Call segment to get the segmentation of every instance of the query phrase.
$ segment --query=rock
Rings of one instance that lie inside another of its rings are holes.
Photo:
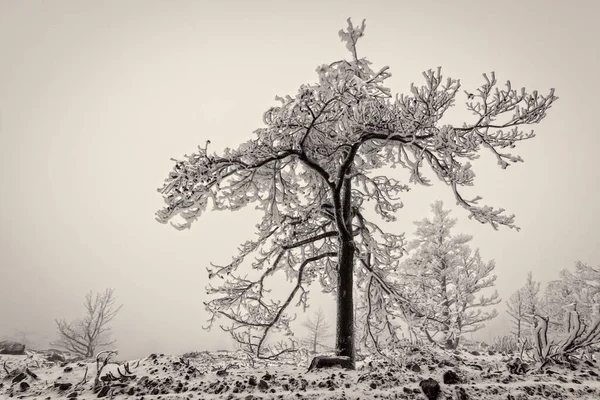
[[[480,371],[483,371],[483,367],[481,365],[475,364],[465,364],[472,368]]]
[[[12,379],[12,383],[17,383],[22,381],[28,376],[23,372],[20,373]]]
[[[480,356],[480,353],[478,351],[474,350],[469,353],[475,356]]]
[[[469,400],[469,396],[467,395],[466,390],[462,387],[457,387],[455,388],[456,396],[457,400]]]
[[[259,390],[267,390],[269,387],[268,383],[265,381],[261,379],[257,386]]]
[[[60,363],[65,362],[66,359],[65,358],[63,355],[56,352],[48,352],[50,353],[46,353],[46,360],[51,362]]]
[[[315,356],[312,361],[307,372],[313,371],[315,369],[326,368],[330,368],[338,366],[342,368],[353,370],[356,368],[353,362],[350,357],[342,356]]]
[[[68,396],[67,394],[67,398],[68,398],[72,399],[77,398],[78,394],[78,393],[74,391],[75,392],[71,392]]]
[[[62,383],[60,383],[58,387],[60,389],[58,390],[64,391],[68,390],[72,387],[72,383],[66,382]]]
[[[528,364],[523,362],[520,358],[516,358],[515,360],[511,361],[506,364],[508,369],[510,373],[515,374],[524,374],[529,370],[529,366]]]
[[[416,373],[420,373],[421,372],[421,368],[417,363],[413,362],[410,362],[406,364],[406,368]]]
[[[457,384],[461,382],[460,378],[456,372],[452,370],[449,370],[443,373],[443,380],[444,384],[451,385]]]
[[[69,366],[68,366],[64,368],[64,372],[69,373],[67,372],[72,372],[73,370],[73,368]]]
[[[438,363],[438,367],[442,368],[442,367],[446,366],[451,367],[455,367],[456,365],[455,363],[449,360],[443,359]]]
[[[105,397],[109,392],[110,391],[110,387],[108,386],[103,386],[97,396],[99,398]]]
[[[19,386],[20,386],[21,391],[26,391],[30,386],[27,382],[23,381],[22,381]]]
[[[25,350],[25,345],[17,342],[6,340],[8,341],[4,341],[0,342],[0,354],[9,355],[26,355]]]
[[[436,400],[440,392],[440,386],[438,382],[435,380],[430,378],[420,382],[419,387],[420,385],[421,389],[426,396],[429,400]]]

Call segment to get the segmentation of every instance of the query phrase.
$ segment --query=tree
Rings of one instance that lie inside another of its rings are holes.
[[[122,305],[115,307],[114,289],[106,289],[104,293],[97,293],[93,298],[91,290],[86,296],[84,305],[86,310],[86,314],[84,319],[69,323],[65,320],[55,320],[57,327],[59,339],[50,345],[59,347],[83,357],[88,358],[94,356],[96,348],[113,344],[115,340],[108,342],[104,342],[111,329],[109,324],[120,310]]]
[[[544,293],[544,313],[548,318],[552,333],[562,332],[566,329],[564,321],[569,315],[565,307],[574,304],[578,313],[585,320],[590,322],[593,318],[594,305],[600,303],[600,268],[594,268],[580,261],[577,261],[573,272],[565,269],[560,272],[560,279],[550,282],[547,286]]]
[[[409,246],[415,250],[402,265],[401,276],[405,284],[416,288],[413,298],[415,304],[422,314],[428,316],[421,329],[430,341],[436,343],[440,342],[436,337],[441,333],[441,343],[447,348],[454,349],[458,346],[462,334],[476,331],[483,327],[483,323],[497,316],[496,309],[485,313],[484,308],[500,303],[497,291],[489,296],[475,297],[481,291],[494,285],[497,276],[491,274],[495,267],[494,261],[484,262],[477,249],[474,253],[467,244],[472,240],[472,236],[461,234],[452,236],[451,231],[456,223],[456,219],[449,218],[450,210],[444,210],[442,201],[436,201],[431,207],[433,218],[415,222],[417,229],[415,233],[417,238]]]
[[[514,333],[518,340],[523,336],[523,332],[526,327],[533,329],[537,328],[539,320],[536,316],[542,312],[542,301],[539,296],[540,286],[539,282],[533,281],[531,270],[528,274],[525,285],[517,290],[510,298],[507,308],[507,313],[512,317],[515,328]]]
[[[320,307],[314,314],[314,321],[309,318],[302,324],[308,331],[308,336],[300,342],[314,353],[317,353],[317,349],[329,349],[324,343],[325,339],[332,337],[330,332],[331,326],[327,321],[322,309]]]
[[[540,283],[532,280],[532,272],[530,271],[527,277],[526,283],[522,289],[522,295],[524,300],[525,312],[525,316],[524,321],[530,326],[535,329],[538,323],[538,318],[535,318],[535,315],[538,315],[541,311],[542,307],[542,303],[539,297],[540,287]]]
[[[474,177],[470,162],[483,146],[492,153],[503,169],[522,158],[500,151],[534,135],[521,130],[521,126],[540,122],[556,99],[553,89],[547,96],[513,89],[509,81],[504,89],[497,88],[495,74],[484,75],[485,82],[467,103],[467,109],[475,114],[474,120],[461,126],[441,124],[442,117],[459,95],[460,81],[442,77],[441,70],[424,72],[425,86],[411,86],[411,94],[393,97],[384,83],[391,76],[386,66],[375,72],[369,60],[358,57],[356,42],[364,35],[365,24],[355,28],[348,19],[348,29],[339,33],[351,55],[351,61],[342,60],[317,67],[318,83],[301,85],[297,95],[275,98],[281,103],[264,113],[265,127],[255,130],[255,137],[234,149],[225,149],[222,155],[208,152],[208,144],[177,161],[161,189],[166,205],[156,213],[160,223],[170,222],[179,229],[189,228],[211,203],[215,210],[237,210],[251,203],[264,212],[256,238],[243,244],[238,254],[229,265],[208,268],[209,277],[225,279],[221,287],[208,286],[208,293],[215,297],[204,304],[210,314],[209,329],[218,317],[228,319],[231,324],[224,327],[242,347],[262,358],[271,358],[295,350],[293,341],[277,347],[269,345],[268,334],[279,331],[292,335],[289,325],[294,317],[288,308],[295,299],[298,306],[306,306],[308,298],[307,286],[316,279],[337,297],[336,353],[354,365],[354,288],[360,290],[372,317],[367,324],[382,326],[391,323],[386,310],[396,307],[410,308],[410,303],[387,278],[402,256],[403,236],[386,232],[363,213],[369,203],[384,221],[393,221],[395,212],[403,206],[399,196],[410,188],[393,177],[375,174],[380,168],[401,166],[409,170],[409,182],[430,185],[424,174],[424,164],[428,165],[439,179],[450,187],[460,205],[476,220],[496,228],[501,224],[515,229],[514,216],[503,214],[504,210],[478,205],[479,197],[469,201],[458,191],[461,186],[472,185]],[[279,300],[266,300],[266,284],[283,273],[292,284],[289,295]],[[248,271],[256,276],[245,276],[237,271],[250,254],[259,254]]]
[[[513,333],[517,340],[517,342],[521,339],[525,322],[525,309],[524,298],[523,294],[521,290],[517,290],[516,292],[512,294],[508,302],[507,307],[508,308],[507,312],[511,317],[513,319],[514,329]]]

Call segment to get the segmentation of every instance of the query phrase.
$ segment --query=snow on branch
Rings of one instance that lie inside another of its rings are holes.
[[[385,81],[392,75],[388,66],[372,69],[370,60],[358,57],[356,43],[365,33],[365,23],[355,28],[349,18],[347,29],[340,31],[340,37],[352,55],[351,60],[339,60],[318,66],[316,83],[301,84],[296,93],[276,97],[276,103],[263,114],[264,126],[255,130],[252,138],[233,149],[226,149],[222,154],[208,153],[208,142],[194,153],[178,159],[159,191],[166,205],[155,214],[160,223],[170,223],[178,229],[188,229],[210,205],[213,209],[235,211],[251,204],[263,212],[255,240],[245,243],[230,264],[221,267],[211,266],[209,277],[226,281],[221,287],[207,289],[216,298],[207,303],[212,323],[218,314],[233,322],[227,329],[237,341],[253,352],[266,357],[293,349],[282,344],[269,355],[261,353],[267,332],[278,330],[289,332],[290,317],[283,311],[292,301],[267,300],[266,282],[281,273],[296,284],[292,290],[302,306],[307,302],[304,284],[317,278],[327,292],[336,292],[341,299],[351,276],[356,275],[364,307],[370,319],[375,308],[379,314],[368,335],[374,341],[375,333],[388,332],[393,340],[390,318],[384,315],[409,315],[422,321],[440,320],[443,326],[446,317],[438,318],[426,307],[409,306],[392,274],[404,252],[404,237],[384,232],[377,224],[362,217],[369,203],[385,221],[393,221],[402,204],[402,195],[410,189],[406,183],[431,185],[430,173],[451,189],[458,204],[468,211],[469,217],[496,229],[500,226],[516,228],[513,215],[505,215],[503,209],[479,204],[480,196],[469,200],[461,193],[462,187],[475,185],[475,173],[470,163],[484,151],[492,152],[502,168],[522,160],[519,156],[504,150],[535,136],[525,127],[541,122],[557,98],[552,90],[546,95],[524,89],[516,90],[509,81],[503,89],[498,87],[495,74],[484,74],[482,87],[466,93],[467,108],[474,116],[459,126],[441,123],[445,114],[459,99],[461,85],[459,80],[442,76],[441,68],[424,72],[423,86],[411,84],[408,93],[393,96]],[[387,167],[400,167],[408,172],[405,182],[376,172]],[[497,299],[492,296],[476,302],[455,300],[454,305],[462,304],[464,315],[469,315],[469,305],[494,303]],[[352,341],[341,338],[345,349],[336,349],[348,356],[354,352]],[[484,277],[475,274],[473,278],[459,278],[484,288]],[[238,272],[247,262],[251,265],[248,272],[260,275],[252,279]],[[471,317],[475,328],[488,314],[475,312]],[[343,300],[353,307],[351,295]],[[476,260],[482,271],[487,264]],[[417,288],[404,287],[409,293]],[[256,254],[254,262],[247,259]]]

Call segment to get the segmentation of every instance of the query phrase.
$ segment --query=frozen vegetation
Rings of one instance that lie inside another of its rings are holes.
[[[240,348],[235,352],[196,352],[180,355],[153,354],[141,359],[119,361],[110,336],[110,323],[119,311],[112,290],[86,298],[84,319],[71,322],[56,320],[58,340],[52,343],[61,349],[35,351],[13,342],[0,342],[0,397],[34,398],[263,399],[471,399],[600,398],[598,351],[600,340],[600,270],[579,262],[542,290],[531,274],[523,286],[508,299],[508,312],[514,323],[514,331],[487,344],[466,341],[464,333],[475,332],[499,314],[493,307],[502,301],[493,289],[496,263],[470,247],[472,237],[452,232],[455,222],[440,201],[432,205],[432,215],[416,222],[415,240],[407,242],[403,233],[389,232],[410,184],[430,186],[432,176],[448,187],[469,218],[492,227],[518,229],[514,216],[464,196],[462,187],[474,185],[475,174],[470,161],[489,151],[502,169],[524,160],[511,151],[521,141],[535,137],[528,126],[541,122],[557,98],[552,88],[546,96],[535,90],[515,89],[509,81],[499,86],[494,73],[484,74],[483,84],[474,90],[463,91],[459,80],[443,77],[440,68],[424,72],[424,86],[411,85],[410,94],[393,96],[385,81],[391,76],[388,67],[372,70],[372,62],[360,57],[356,45],[365,32],[365,23],[357,27],[348,19],[348,27],[339,33],[352,57],[317,67],[317,83],[302,85],[294,96],[277,97],[278,104],[264,113],[264,126],[248,141],[218,154],[209,152],[209,140],[194,153],[177,160],[160,190],[166,205],[157,212],[157,221],[187,230],[208,209],[235,211],[251,204],[264,213],[254,238],[243,243],[230,264],[207,267],[208,280],[206,309],[210,326],[220,326]],[[294,331],[295,307],[305,311],[309,304],[308,287],[314,282],[337,298],[336,320],[330,324],[319,312],[304,324],[309,334],[303,338]],[[441,123],[445,112],[462,96],[473,119],[457,126]],[[269,288],[285,282],[291,289],[284,299],[271,299]],[[330,333],[335,336],[334,349],[327,347],[324,340]],[[395,168],[407,173],[392,177]]]
[[[25,355],[0,355],[0,360],[5,367],[0,374],[0,397],[51,399],[75,398],[188,399],[418,399],[570,399],[596,399],[600,397],[600,372],[596,361],[579,361],[573,364],[553,365],[542,371],[523,372],[533,365],[518,363],[518,354],[499,353],[489,349],[446,351],[425,346],[407,345],[397,350],[397,363],[373,355],[357,361],[355,370],[332,368],[307,372],[308,358],[300,354],[277,361],[258,360],[251,363],[246,352],[197,352],[176,356],[157,354],[125,363],[109,361],[102,369],[105,354],[100,356],[99,386],[94,390],[98,367],[96,360],[71,361],[47,361],[53,353],[29,352]]]

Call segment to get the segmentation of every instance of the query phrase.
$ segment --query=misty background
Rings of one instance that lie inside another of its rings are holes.
[[[359,57],[368,57],[376,70],[388,64],[393,76],[387,82],[393,93],[407,93],[411,82],[423,84],[422,71],[442,66],[443,75],[461,79],[462,89],[473,91],[484,82],[481,73],[495,71],[500,85],[510,78],[512,85],[547,92],[553,86],[559,99],[541,124],[533,126],[538,137],[518,144],[515,150],[526,161],[502,170],[486,152],[474,165],[476,185],[464,191],[470,197],[482,195],[484,204],[505,208],[515,214],[520,233],[503,227],[498,231],[466,218],[467,212],[456,205],[450,189],[433,179],[434,187],[415,186],[407,195],[392,230],[412,236],[415,221],[430,216],[429,205],[439,198],[459,221],[453,232],[474,235],[471,248],[479,248],[484,260],[496,259],[496,288],[504,301],[524,283],[529,270],[541,282],[558,278],[559,270],[572,267],[577,259],[594,266],[600,264],[600,171],[597,158],[600,137],[597,126],[599,82],[595,71],[600,71],[598,3],[592,0],[575,2],[519,1],[368,1],[118,1],[0,1],[0,339],[25,331],[34,347],[48,348],[55,336],[55,318],[75,319],[84,315],[84,294],[114,287],[117,303],[124,305],[111,326],[121,358],[143,357],[153,352],[178,353],[195,350],[234,349],[232,340],[217,327],[210,332],[202,330],[207,318],[203,305],[209,263],[228,263],[240,244],[252,236],[260,215],[251,207],[235,213],[207,212],[186,232],[155,222],[154,213],[164,204],[158,191],[176,159],[192,152],[210,138],[212,150],[238,146],[262,125],[262,113],[275,103],[275,95],[294,94],[300,84],[317,81],[316,67],[349,56],[337,33],[351,16],[355,25],[367,19],[366,31],[358,46]],[[503,303],[497,307],[500,315],[472,337],[486,341],[508,332],[511,326]],[[334,299],[312,287],[309,314],[297,316],[300,323],[321,306],[334,322]],[[454,122],[473,119],[463,107],[467,97],[461,92],[449,117]],[[396,168],[394,176],[407,182],[408,171]]]

